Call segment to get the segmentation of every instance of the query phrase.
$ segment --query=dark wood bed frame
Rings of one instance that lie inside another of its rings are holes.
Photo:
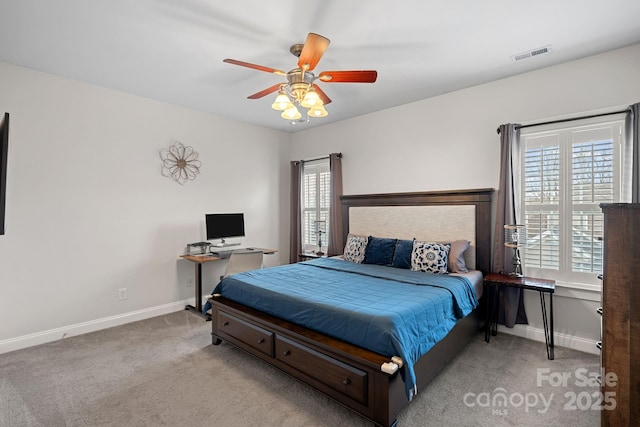
[[[390,375],[381,370],[381,364],[391,361],[386,357],[263,313],[219,296],[210,299],[212,306],[212,341],[215,346],[223,340],[247,352],[320,391],[378,425],[387,427],[396,425],[399,412],[408,404],[403,380],[398,372]],[[341,196],[344,230],[343,245],[348,233],[349,207],[384,206],[474,205],[476,225],[476,268],[484,273],[489,272],[491,247],[491,201],[493,190],[489,189]],[[420,389],[428,384],[449,361],[454,358],[477,332],[481,322],[480,309],[476,310],[458,322],[452,331],[419,360],[414,367]]]

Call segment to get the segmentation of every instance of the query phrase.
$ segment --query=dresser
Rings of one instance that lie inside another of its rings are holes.
[[[602,309],[602,361],[604,372],[601,381],[603,395],[615,398],[615,409],[602,409],[601,426],[627,426],[640,425],[640,234],[640,203],[633,204],[600,204],[604,214],[604,251]],[[613,380],[610,372],[616,375],[617,381]]]

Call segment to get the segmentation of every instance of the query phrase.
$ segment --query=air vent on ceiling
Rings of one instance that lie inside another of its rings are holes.
[[[546,46],[535,49],[521,53],[511,56],[512,61],[518,61],[529,58],[545,54],[548,54],[551,50],[551,46],[549,45],[547,46]]]

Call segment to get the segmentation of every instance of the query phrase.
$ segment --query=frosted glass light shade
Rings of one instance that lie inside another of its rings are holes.
[[[283,111],[289,108],[290,108],[294,107],[289,98],[284,91],[280,91],[271,107],[275,110]]]
[[[323,105],[322,101],[316,91],[312,88],[306,93],[300,105],[306,108],[311,108],[318,105]]]
[[[287,109],[282,112],[281,117],[288,120],[296,120],[300,118],[301,118],[301,114],[295,106],[291,106],[293,107]]]
[[[315,118],[321,117],[325,117],[329,114],[328,113],[322,104],[313,107],[308,110],[309,117],[317,117]]]

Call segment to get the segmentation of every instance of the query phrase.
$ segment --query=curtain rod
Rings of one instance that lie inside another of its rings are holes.
[[[573,121],[587,119],[619,114],[625,113],[630,110],[625,108],[625,110],[606,113],[597,114],[572,118],[562,119],[544,122],[528,124],[529,125],[518,125],[514,128],[521,129],[535,126],[539,126]],[[497,128],[497,133],[500,134],[500,127]]]
[[[304,159],[301,161],[308,162],[320,160],[327,159],[331,156],[327,155],[325,156],[309,159]],[[341,158],[343,157],[342,153],[337,153],[338,157]]]

